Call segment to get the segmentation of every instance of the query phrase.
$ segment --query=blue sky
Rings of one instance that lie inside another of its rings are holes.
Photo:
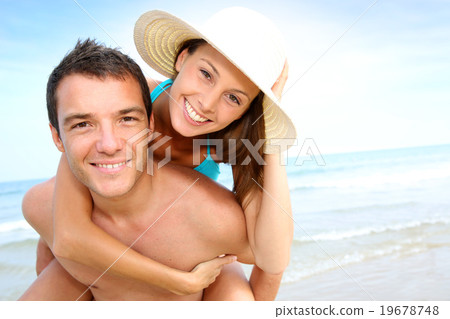
[[[50,177],[55,173],[59,155],[51,140],[45,104],[45,90],[47,78],[54,67],[79,38],[93,37],[111,46],[120,46],[124,52],[136,59],[147,75],[159,78],[139,57],[134,47],[132,36],[134,23],[141,14],[152,9],[165,10],[198,25],[205,21],[207,17],[224,7],[240,5],[259,11],[274,21],[285,36],[288,49],[290,72],[283,103],[287,112],[292,118],[299,134],[299,145],[306,138],[313,138],[321,153],[330,153],[441,144],[450,143],[450,1],[380,0],[330,49],[331,45],[345,32],[348,27],[373,1],[322,0],[310,1],[244,1],[94,1],[77,1],[92,17],[88,16],[74,1],[22,1],[2,0],[0,4],[0,114],[3,120],[0,129],[0,146],[2,150],[0,181]],[[299,148],[291,150],[289,155],[295,156]]]

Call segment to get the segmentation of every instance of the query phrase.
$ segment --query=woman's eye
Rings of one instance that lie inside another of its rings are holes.
[[[212,78],[211,77],[210,73],[204,70],[200,70],[204,77],[208,79],[208,80]]]
[[[238,98],[234,95],[230,94],[229,97],[229,98],[232,102],[237,104],[240,105],[240,102]]]

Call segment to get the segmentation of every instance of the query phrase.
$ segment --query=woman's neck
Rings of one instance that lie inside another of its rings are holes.
[[[162,134],[154,140],[157,141],[165,136],[171,137],[171,139],[163,145],[171,145],[171,162],[188,167],[194,167],[192,157],[198,154],[193,154],[193,138],[204,138],[202,137],[186,137],[178,133],[173,127],[171,123],[169,104],[169,98],[170,90],[168,90],[167,94],[163,94],[157,99],[153,105],[153,112],[155,123],[155,132]],[[166,147],[161,147],[161,150],[157,149],[154,152],[157,157],[164,158]]]

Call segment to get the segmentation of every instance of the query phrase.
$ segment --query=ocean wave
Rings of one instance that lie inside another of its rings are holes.
[[[319,213],[331,213],[340,214],[356,212],[361,213],[359,212],[365,211],[363,212],[374,211],[384,211],[394,209],[404,209],[416,207],[418,203],[413,201],[410,201],[406,202],[386,204],[376,204],[370,205],[360,206],[345,208],[341,208],[316,212]]]
[[[290,266],[287,269],[283,277],[283,283],[295,282],[306,278],[333,270],[379,258],[390,256],[403,256],[421,253],[432,248],[433,245],[423,243],[422,238],[415,239],[417,240],[406,239],[395,243],[389,242],[381,247],[378,246],[374,249],[366,249],[362,251],[357,251],[347,252],[339,255],[335,255],[331,258],[330,256],[320,260],[314,259],[309,262],[305,262],[304,256],[292,257]]]
[[[24,265],[18,264],[11,262],[12,263],[6,262],[0,262],[0,274],[8,274],[9,277],[19,275],[23,276],[24,275],[28,275],[33,274],[30,276],[34,276],[35,270],[35,268],[34,261],[30,261],[29,265]]]
[[[28,224],[29,223],[25,220],[20,220],[18,221],[14,221],[1,223],[0,226],[0,233],[4,233],[11,232],[19,230],[29,230],[33,228]]]
[[[21,195],[25,194],[25,191],[22,189],[15,189],[17,190],[12,190],[0,191],[0,197],[3,196],[9,196],[17,194],[23,194]]]
[[[17,249],[26,248],[28,247],[35,248],[37,244],[39,237],[35,237],[37,238],[26,238],[21,240],[0,244],[0,249]]]
[[[340,231],[335,230],[321,233],[310,236],[303,236],[299,238],[294,238],[293,242],[298,244],[302,243],[318,241],[337,241],[357,237],[383,233],[388,232],[396,232],[429,225],[442,224],[446,225],[450,224],[450,219],[427,219],[422,221],[416,220],[405,223],[401,223],[394,225],[387,225],[375,227],[369,227]]]
[[[324,188],[362,188],[367,189],[390,185],[413,186],[429,180],[435,180],[450,179],[450,165],[443,166],[429,169],[415,170],[411,170],[399,173],[388,173],[382,174],[380,173],[362,176],[343,178],[338,178],[329,176],[330,179],[311,182],[310,183],[306,182],[300,183],[290,188],[291,191]],[[349,170],[349,175],[354,173]]]

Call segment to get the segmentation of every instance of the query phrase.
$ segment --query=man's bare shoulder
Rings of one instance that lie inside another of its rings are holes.
[[[52,231],[52,201],[55,182],[55,178],[43,182],[32,187],[25,195],[22,202],[22,211],[25,218],[32,227],[42,236],[44,236]]]
[[[164,179],[166,182],[170,181],[170,187],[177,185],[181,185],[189,187],[189,196],[190,198],[194,197],[202,200],[194,203],[198,210],[219,210],[226,209],[228,213],[232,212],[241,216],[243,215],[242,208],[238,203],[233,193],[227,188],[195,170],[178,165],[169,164],[164,167]]]

